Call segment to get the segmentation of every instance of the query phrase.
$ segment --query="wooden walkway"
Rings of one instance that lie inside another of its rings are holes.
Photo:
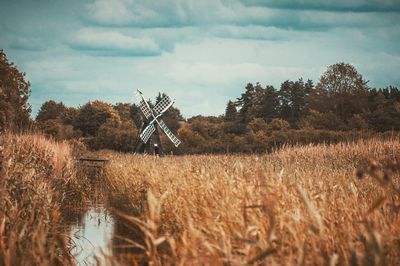
[[[80,158],[79,161],[82,162],[98,163],[101,163],[105,165],[105,164],[110,161],[106,159],[92,158]]]
[[[78,159],[80,167],[79,166],[80,169],[84,174],[92,179],[97,179],[102,178],[104,173],[105,167],[109,160],[105,159],[93,158],[88,158],[80,158]]]

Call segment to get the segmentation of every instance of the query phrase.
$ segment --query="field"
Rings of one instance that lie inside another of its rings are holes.
[[[115,265],[132,264],[136,261],[148,261],[154,265],[165,264],[191,265],[196,264],[238,265],[249,264],[306,265],[311,264],[398,265],[400,260],[400,187],[399,176],[400,144],[397,139],[384,141],[375,139],[334,145],[313,145],[298,147],[286,147],[270,154],[260,155],[217,155],[158,157],[103,152],[97,155],[110,159],[99,182],[108,206],[122,222],[115,229],[113,254],[106,261]],[[90,187],[88,179],[81,177],[72,158],[73,154],[67,143],[57,143],[38,136],[9,136],[1,136],[2,158],[0,229],[0,265],[27,265],[32,259],[41,264],[74,264],[68,252],[68,235],[57,226],[67,219],[63,213],[66,203],[74,209],[75,204],[81,208]],[[25,188],[24,193],[18,192],[20,188]],[[22,219],[22,213],[30,219]]]
[[[145,231],[147,257],[156,261],[165,256],[177,263],[207,263],[251,264],[264,261],[268,264],[375,264],[395,264],[399,262],[400,224],[398,209],[399,200],[397,164],[400,154],[400,144],[396,141],[384,141],[373,140],[347,144],[327,145],[287,148],[268,155],[238,156],[195,156],[158,158],[117,154],[107,169],[107,178],[111,192],[111,205],[118,207],[124,201],[123,210],[131,210],[133,215],[140,217],[130,219]],[[165,247],[158,254],[156,247],[161,244]]]

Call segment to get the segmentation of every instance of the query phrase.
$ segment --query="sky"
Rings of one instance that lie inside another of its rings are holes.
[[[97,99],[113,104],[119,102],[135,102],[134,91],[139,88],[147,98],[154,98],[161,90],[176,99],[176,105],[187,118],[196,115],[223,115],[228,100],[238,98],[248,82],[279,87],[284,80],[311,79],[316,83],[328,66],[338,62],[346,62],[354,65],[371,87],[400,86],[400,0],[278,0],[146,0],[0,0],[0,49],[4,49],[10,61],[14,62],[20,70],[24,71],[31,84],[32,93],[30,99],[34,116],[44,101],[51,99],[64,102],[68,106],[78,106]]]

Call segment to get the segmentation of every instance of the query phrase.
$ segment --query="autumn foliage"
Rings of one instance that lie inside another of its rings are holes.
[[[385,138],[400,130],[400,91],[397,87],[378,88],[369,88],[368,83],[352,64],[338,63],[328,67],[316,84],[311,80],[284,81],[279,89],[269,85],[248,83],[237,99],[228,101],[225,113],[219,116],[195,116],[187,119],[183,118],[178,108],[172,107],[164,114],[163,119],[170,128],[183,142],[177,150],[162,133],[161,138],[165,153],[184,154],[220,153],[256,153],[269,152],[286,144],[329,143],[381,136]],[[99,100],[95,100],[78,107],[67,107],[62,102],[46,101],[39,110],[33,124],[29,117],[31,110],[27,102],[30,92],[29,83],[13,64],[8,62],[5,53],[1,50],[0,79],[0,130],[22,130],[29,127],[60,140],[66,139],[70,140],[74,139],[86,144],[88,148],[95,150],[108,149],[125,152],[134,152],[141,126],[146,122],[138,106],[133,103],[117,103],[113,105]],[[150,107],[156,104],[166,95],[160,93],[154,102],[149,101]]]

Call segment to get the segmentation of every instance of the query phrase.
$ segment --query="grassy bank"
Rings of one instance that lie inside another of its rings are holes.
[[[83,204],[85,183],[77,178],[75,166],[70,147],[66,142],[56,142],[39,135],[18,135],[6,134],[0,136],[0,155],[1,159],[0,180],[0,265],[63,265],[74,264],[67,248],[67,234],[63,234],[59,224],[63,218],[63,210],[74,204]]]
[[[144,231],[145,241],[140,245],[149,260],[156,262],[168,261],[183,264],[213,263],[250,264],[261,262],[280,264],[315,264],[358,263],[397,264],[400,260],[399,244],[400,240],[399,191],[398,163],[400,159],[400,145],[398,141],[367,140],[353,143],[285,148],[272,154],[259,156],[212,156],[156,157],[115,154],[106,171],[111,203],[115,208],[132,215],[126,218]],[[135,242],[135,236],[125,236]],[[127,240],[127,244],[136,245]]]

